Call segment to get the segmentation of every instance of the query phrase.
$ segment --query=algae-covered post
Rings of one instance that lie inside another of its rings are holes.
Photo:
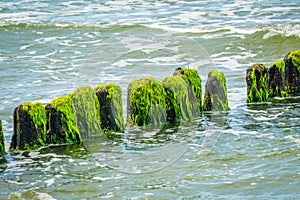
[[[274,97],[280,97],[295,96],[300,94],[300,50],[296,50],[289,53],[284,57],[284,60],[281,60],[274,63],[267,69],[263,64],[259,64],[253,65],[247,69],[247,74],[246,78],[247,84],[247,103],[258,102],[265,102]]]
[[[104,84],[106,85],[101,85],[96,87],[95,89],[96,93],[100,106],[100,114],[101,128],[102,128],[104,132],[112,131],[119,132],[123,132],[124,130],[123,108],[122,107],[122,91],[120,86],[116,84]]]
[[[165,88],[166,94],[167,94],[166,98],[167,114],[167,120],[172,123],[179,122],[177,121],[190,119],[192,116],[192,106],[190,101],[189,100],[189,86],[187,82],[181,77],[183,76],[173,76],[171,77],[166,77],[162,82]]]
[[[11,151],[18,150],[28,150],[35,149],[41,146],[44,146],[46,141],[46,112],[44,106],[40,103],[31,103],[27,102],[22,104],[15,108],[14,113],[14,132],[11,143],[10,149]]]
[[[208,78],[205,87],[205,92],[203,106],[203,110],[206,111],[225,111],[229,110],[227,92],[226,80],[224,74],[221,72],[217,70],[211,70],[208,75]]]
[[[202,81],[196,69],[190,68],[177,68],[174,73],[173,75],[176,76],[182,76],[184,80],[188,83],[188,88],[189,88],[188,92],[189,100],[192,106],[192,112],[194,116],[198,116],[201,114],[202,110]]]
[[[266,102],[268,99],[268,94],[267,75],[267,70],[264,64],[254,64],[247,69],[246,77],[247,87],[247,103],[260,102]]]
[[[287,54],[284,59],[285,65],[285,82],[286,90],[288,94],[293,96],[298,95],[300,94],[300,50],[295,50],[297,51],[293,51]]]
[[[2,128],[2,122],[0,119],[0,156],[5,154],[5,147],[4,138],[4,134]]]
[[[81,139],[79,131],[76,125],[77,119],[74,111],[74,107],[71,94],[67,96],[61,97],[57,99],[52,100],[50,104],[46,106],[47,118],[47,143],[52,144],[78,143],[80,143]]]
[[[89,86],[85,86],[79,88],[73,93],[71,95],[73,103],[74,113],[76,121],[76,125],[81,137],[81,139],[85,138],[89,138],[93,136],[97,136],[101,135],[102,131],[100,124],[99,104],[95,91]]]
[[[130,126],[139,125],[137,126],[153,125],[157,125],[162,124],[166,122],[166,102],[165,100],[166,96],[166,92],[161,82],[151,77],[147,78],[143,78],[139,80],[132,81],[128,86],[127,115],[127,125]]]
[[[275,97],[286,97],[287,95],[287,93],[285,89],[285,61],[284,63],[283,59],[272,64],[268,69],[268,95],[266,95],[270,98]]]

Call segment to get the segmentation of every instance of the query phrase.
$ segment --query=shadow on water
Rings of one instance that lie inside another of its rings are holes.
[[[99,140],[91,139],[85,139],[83,142],[84,147],[98,162],[103,163],[108,167],[121,172],[138,174],[141,173],[146,173],[159,170],[169,165],[174,162],[180,157],[181,157],[187,148],[187,145],[173,137],[178,130],[178,125],[174,126],[152,127],[149,126],[129,128],[123,133],[114,138],[99,138]]]
[[[88,151],[84,148],[82,144],[69,144],[65,145],[51,145],[43,148],[39,150],[39,153],[42,154],[49,154],[53,153],[59,155],[69,156],[73,158],[79,158],[84,155],[87,155],[88,153]]]
[[[2,156],[0,156],[0,174],[6,170],[7,166],[6,166],[8,162],[4,155]]]
[[[172,164],[182,157],[191,147],[195,147],[199,154],[208,154],[217,142],[220,134],[228,126],[227,117],[227,113],[223,114],[211,113],[206,113],[203,116],[182,122],[173,124],[169,124],[158,127],[150,127],[152,126],[127,128],[124,133],[111,133],[95,136],[88,138],[84,138],[80,144],[56,145],[50,145],[34,151],[26,151],[18,153],[13,153],[9,154],[9,161],[16,161],[24,159],[29,159],[36,163],[45,162],[57,157],[61,158],[85,160],[91,158],[95,161],[104,165],[109,168],[126,173],[140,174],[141,173],[148,173],[160,170]]]
[[[224,140],[224,133],[238,134],[238,135],[261,132],[263,129],[278,128],[283,128],[278,126],[281,118],[286,118],[294,115],[291,108],[299,107],[298,103],[289,104],[284,106],[280,103],[268,103],[264,104],[245,104],[227,112],[222,113],[208,112],[204,112],[202,116],[194,119],[179,123],[160,127],[141,127],[127,128],[124,133],[104,134],[83,140],[81,144],[61,145],[53,145],[45,147],[33,152],[24,152],[20,154],[11,154],[11,158],[7,160],[2,158],[1,163],[11,162],[9,160],[19,159],[19,157],[47,160],[43,155],[54,155],[71,158],[82,159],[92,158],[98,162],[103,164],[107,167],[121,172],[134,174],[147,173],[163,169],[180,159],[187,151],[192,151],[196,154],[207,154],[222,140]],[[274,125],[269,127],[270,120]],[[36,157],[31,155],[40,154]],[[287,123],[286,127],[290,127]]]

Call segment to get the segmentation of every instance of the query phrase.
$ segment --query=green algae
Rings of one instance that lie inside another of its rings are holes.
[[[300,50],[296,50],[287,54],[284,59],[286,66],[286,72],[285,76],[286,90],[289,95],[295,96],[300,94]]]
[[[48,143],[56,144],[73,143],[77,143],[81,142],[81,139],[79,131],[76,125],[77,120],[74,111],[74,107],[71,94],[67,96],[65,96],[52,100],[51,104],[50,104],[48,110],[49,108],[48,115],[49,115],[48,120],[50,124],[49,126],[49,130],[47,134],[47,139]]]
[[[205,87],[205,92],[203,104],[203,110],[206,111],[229,111],[227,92],[226,80],[224,74],[221,72],[217,70],[211,70],[208,75],[208,78]]]
[[[279,97],[286,97],[287,95],[287,93],[285,89],[285,62],[282,60],[280,60],[270,65],[272,66],[270,66],[268,69],[268,98]]]
[[[202,81],[196,69],[190,68],[177,68],[174,73],[174,77],[175,76],[179,75],[183,77],[183,78],[189,85],[189,97],[190,103],[191,101],[193,115],[199,115],[202,111],[203,110],[202,105]]]
[[[166,96],[166,92],[161,82],[158,81],[151,77],[147,78],[144,78],[137,80],[131,82],[128,87],[128,105],[127,109],[128,113],[127,118],[127,125],[130,126],[138,125],[139,126],[144,126],[152,124],[153,125],[157,125],[165,122],[166,118],[166,102],[165,100]]]
[[[171,124],[175,124],[179,122],[180,122],[181,116],[180,108],[177,102],[176,93],[173,92],[175,91],[170,89],[164,84],[165,89],[166,93],[166,106],[167,122],[170,122]],[[164,81],[165,83],[165,80]]]
[[[285,64],[283,60],[280,60],[274,63],[273,64],[270,68],[273,66],[275,67],[275,65],[277,69],[278,68],[281,73],[285,73]]]
[[[298,72],[300,72],[300,50],[297,50],[290,52],[287,57],[287,59],[291,61],[293,65],[297,68]]]
[[[28,112],[29,115],[32,120],[35,127],[38,133],[38,137],[37,139],[40,144],[40,145],[44,146],[46,141],[46,111],[44,105],[40,103],[36,103],[24,102],[26,103],[22,104],[23,111]]]
[[[95,91],[99,91],[105,89],[103,90],[107,91],[107,98],[112,99],[116,93],[116,95],[118,95],[122,94],[122,91],[120,86],[116,84],[112,83],[107,83],[109,84],[100,85],[95,88]]]
[[[0,156],[5,154],[5,147],[4,138],[4,134],[2,128],[2,122],[0,119]]]
[[[166,77],[162,82],[164,87],[167,94],[166,98],[167,110],[167,117],[169,122],[176,122],[182,120],[186,120],[191,118],[193,114],[192,110],[192,106],[190,101],[189,98],[189,87],[188,83],[184,80],[182,76],[174,76],[170,77]]]
[[[94,136],[100,135],[102,132],[100,125],[99,114],[98,115],[99,111],[98,112],[97,107],[99,107],[99,103],[95,92],[90,86],[79,87],[74,93],[71,94],[73,103],[73,108],[74,114],[76,117],[76,124],[77,128],[79,131],[81,138],[88,138]]]
[[[105,133],[112,131],[119,132],[124,132],[124,121],[123,117],[122,96],[122,90],[120,86],[116,84],[108,83],[110,84],[101,85],[96,87],[95,89],[98,100],[100,105],[99,110],[101,125],[101,127]]]
[[[27,102],[22,104],[15,108],[14,113],[14,132],[11,143],[10,147],[10,151],[27,150],[31,150],[39,148],[37,147],[45,146],[46,142],[46,114],[45,107],[40,103],[33,103]]]
[[[262,64],[255,64],[248,68],[247,71],[246,79],[247,83],[247,103],[260,102],[267,102],[268,100],[268,88],[267,79],[268,79],[266,66]]]

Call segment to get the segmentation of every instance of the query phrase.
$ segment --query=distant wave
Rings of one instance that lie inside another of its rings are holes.
[[[173,27],[165,25],[155,24],[142,25],[136,24],[120,24],[98,23],[89,23],[85,24],[69,23],[43,23],[39,22],[35,23],[29,22],[20,22],[4,21],[0,21],[0,27],[5,28],[13,27],[18,28],[95,28],[106,29],[112,32],[116,31],[117,32],[124,30],[126,30],[145,27],[143,28],[159,29],[165,31],[169,31],[181,34],[199,34],[204,35],[229,33],[241,36],[252,35],[252,34],[261,33],[263,34],[263,39],[268,39],[274,36],[293,37],[300,38],[300,24],[279,24],[275,25],[255,26],[241,27],[229,26],[225,26],[221,28],[215,28],[211,27],[207,28],[201,27],[192,27],[188,28],[184,27],[183,28]]]
[[[267,32],[264,36],[264,39],[267,39],[273,36],[280,35],[286,37],[290,37],[294,36],[300,38],[300,25],[298,24],[290,24],[288,25],[279,25],[263,28],[262,31],[266,31]]]
[[[32,22],[22,22],[4,21],[0,21],[0,28],[11,29],[9,28],[30,29],[45,29],[49,28],[70,29],[99,29],[105,31],[114,33],[115,32],[119,32],[133,29],[137,28],[141,28],[145,27],[145,26],[133,24],[132,25],[128,24],[118,24],[98,23],[89,23],[85,24],[71,23],[52,23]]]
[[[0,23],[0,27],[4,27],[6,28],[10,27],[29,28],[44,28],[51,27],[56,28],[54,27],[61,28],[72,28],[89,27],[101,27],[101,26],[105,27],[107,25],[103,24],[84,24],[66,23],[51,23],[33,22],[25,22],[7,21],[1,21]]]
[[[257,26],[253,27],[241,28],[232,28],[231,30],[239,34],[245,34],[245,35],[258,33],[262,33],[264,34],[263,39],[268,39],[271,37],[276,36],[291,37],[295,37],[300,38],[300,25],[298,24],[279,24],[277,25]]]
[[[150,25],[147,27],[154,28],[163,29],[163,30],[176,32],[181,33],[202,34],[208,34],[227,33],[231,33],[241,35],[249,35],[257,33],[264,33],[263,39],[267,39],[271,37],[281,35],[279,36],[288,37],[295,37],[300,38],[300,25],[298,24],[279,24],[277,25],[256,26],[246,27],[233,27],[211,28],[178,28],[170,27],[162,25]]]

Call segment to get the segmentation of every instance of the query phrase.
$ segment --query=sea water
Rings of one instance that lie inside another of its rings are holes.
[[[300,199],[300,101],[297,97],[291,102],[247,105],[245,73],[248,67],[256,63],[262,63],[267,66],[281,59],[289,52],[300,48],[300,1],[263,0],[255,1],[224,0],[196,1],[180,0],[150,1],[48,1],[21,0],[17,1],[2,1],[0,7],[0,115],[2,121],[7,152],[13,133],[13,111],[16,106],[28,101],[46,104],[55,98],[69,94],[81,86],[87,85],[94,86],[109,83],[118,83],[123,91],[124,120],[126,115],[127,86],[131,81],[150,76],[162,81],[167,76],[171,76],[177,67],[195,67],[202,79],[204,88],[209,70],[218,69],[226,75],[230,110],[227,114],[204,114],[189,121],[181,122],[178,127],[136,128],[127,129],[118,139],[101,138],[96,145],[86,141],[83,145],[53,146],[22,154],[9,153],[1,159],[0,170],[0,191],[1,199],[201,199]]]

